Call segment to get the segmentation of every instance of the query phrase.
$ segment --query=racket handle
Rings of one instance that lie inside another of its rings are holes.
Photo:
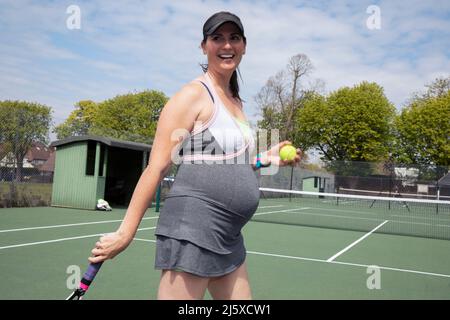
[[[89,287],[103,263],[104,262],[100,262],[98,263],[91,263],[88,267],[81,280],[79,286],[66,300],[81,300],[89,288]]]
[[[84,290],[85,291],[87,291],[89,287],[103,263],[103,262],[104,261],[96,263],[92,263],[89,265],[80,282],[80,288]]]

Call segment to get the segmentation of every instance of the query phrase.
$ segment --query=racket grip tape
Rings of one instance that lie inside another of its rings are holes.
[[[88,268],[84,274],[83,277],[80,282],[80,288],[86,291],[89,287],[103,263],[104,262],[100,262],[96,263],[91,263],[88,267]]]

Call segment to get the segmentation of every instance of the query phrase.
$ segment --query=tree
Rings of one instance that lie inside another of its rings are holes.
[[[424,86],[428,89],[423,93],[419,92],[414,93],[408,104],[408,105],[418,101],[419,100],[427,100],[431,98],[437,98],[442,96],[446,94],[450,89],[450,76],[448,77],[441,77],[437,78],[433,81],[430,83]]]
[[[157,123],[161,111],[168,99],[162,92],[151,90],[147,90],[142,92],[119,95],[111,99],[98,103],[91,101],[81,101],[76,104],[77,109],[72,112],[68,119],[54,130],[58,133],[58,139],[76,135],[96,135],[131,141],[148,143],[155,135]]]
[[[450,88],[445,93],[441,92],[438,94],[430,94],[430,91],[423,96],[415,99],[406,107],[402,110],[395,123],[396,131],[395,151],[394,155],[398,161],[406,163],[414,163],[427,165],[450,166]]]
[[[57,139],[63,139],[71,136],[75,136],[88,135],[91,127],[92,127],[95,116],[95,113],[98,107],[96,103],[90,100],[83,100],[75,104],[76,109],[71,113],[65,122],[56,127],[54,131],[57,135]]]
[[[34,142],[48,143],[48,134],[51,122],[51,108],[40,104],[23,101],[13,101],[8,100],[4,101],[0,101],[0,142],[3,146],[5,151],[13,155],[16,166],[15,180],[20,182],[22,178],[23,161],[26,154]]]
[[[168,99],[162,92],[152,90],[133,94],[120,95],[99,104],[95,119],[94,125],[91,131],[93,134],[102,135],[124,140],[149,143],[149,139],[154,137],[159,116]]]
[[[389,147],[393,138],[391,128],[395,115],[395,108],[384,95],[383,88],[375,83],[363,82],[351,88],[345,87],[333,92],[327,97],[315,94],[306,99],[303,108],[297,109],[296,118],[295,143],[304,149],[314,148],[318,150],[322,156],[321,159],[328,163],[338,161],[342,162],[349,161],[371,162],[384,160],[389,157]]]
[[[255,98],[258,108],[261,112],[262,120],[258,121],[258,127],[266,130],[278,129],[280,133],[280,139],[283,140],[287,139],[292,141],[294,132],[295,122],[294,117],[297,111],[302,105],[307,96],[314,92],[313,88],[307,89],[301,86],[301,82],[313,69],[312,63],[305,54],[299,54],[290,58],[285,70],[279,72],[268,80],[266,84],[259,92]]]

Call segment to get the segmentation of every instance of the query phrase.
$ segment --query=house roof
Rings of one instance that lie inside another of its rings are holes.
[[[95,136],[88,135],[84,136],[75,136],[60,140],[55,141],[50,144],[51,147],[56,147],[70,144],[78,142],[89,141],[95,141],[100,142],[112,147],[117,147],[127,149],[142,151],[150,151],[152,146],[148,144],[120,140],[107,137]]]
[[[441,185],[450,185],[450,172],[449,172],[440,179],[438,180],[438,184]]]
[[[22,168],[36,168],[40,169],[44,166],[46,162],[50,161],[46,166],[46,171],[53,171],[54,165],[54,160],[51,159],[54,152],[54,148],[46,146],[46,145],[39,142],[32,142],[31,146],[26,153],[23,160]],[[7,150],[4,144],[0,144],[0,159],[1,165],[6,166],[15,166],[16,162],[14,156],[11,151]],[[39,165],[40,162],[43,165]]]
[[[28,151],[25,157],[26,158],[31,162],[34,160],[45,160],[45,161],[49,159],[51,154],[54,150],[54,148],[50,147],[48,147],[45,145],[39,142],[33,142],[31,147]]]
[[[41,166],[39,168],[40,171],[54,172],[55,164],[55,158],[56,152],[52,152],[46,162]]]

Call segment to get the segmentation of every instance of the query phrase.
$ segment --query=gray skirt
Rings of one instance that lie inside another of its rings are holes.
[[[165,270],[184,271],[202,277],[216,277],[225,275],[232,272],[245,262],[246,250],[234,250],[229,254],[220,254],[201,247],[185,240],[180,240],[159,235],[157,235],[156,249],[155,268]]]

